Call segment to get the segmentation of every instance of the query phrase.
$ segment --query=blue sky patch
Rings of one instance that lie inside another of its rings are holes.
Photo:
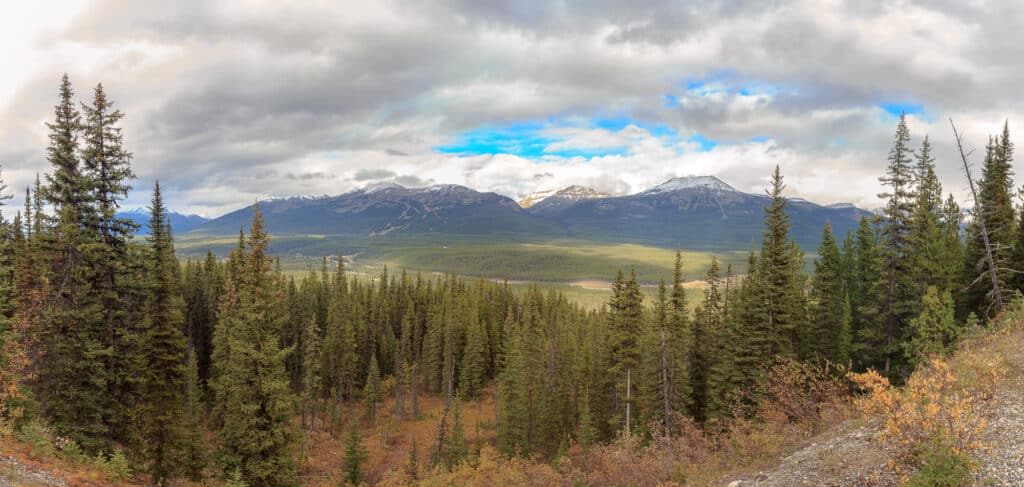
[[[483,127],[466,132],[458,136],[453,144],[433,147],[437,152],[465,155],[498,154],[511,154],[528,158],[538,158],[545,155],[544,149],[559,140],[543,134],[544,124],[536,123],[519,123],[498,127]]]
[[[880,108],[893,117],[899,117],[901,113],[905,113],[909,115],[921,116],[925,115],[925,110],[923,104],[908,102],[886,102],[879,105]]]
[[[720,144],[718,142],[711,140],[700,134],[694,134],[687,139],[688,142],[697,144],[700,151],[705,152],[710,151],[717,147]]]
[[[589,158],[613,155],[626,155],[630,147],[620,146],[548,149],[552,146],[567,139],[554,133],[554,129],[568,128],[601,129],[611,132],[618,132],[631,125],[645,130],[656,137],[673,140],[678,138],[678,133],[666,125],[640,121],[624,115],[619,116],[601,117],[584,120],[551,120],[543,122],[526,122],[495,126],[486,126],[459,134],[450,144],[433,147],[436,152],[461,155],[506,154],[533,159],[541,159],[545,157],[556,157],[569,158],[578,157]]]

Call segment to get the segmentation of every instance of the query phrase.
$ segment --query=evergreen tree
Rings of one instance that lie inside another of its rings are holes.
[[[370,424],[375,425],[378,405],[381,399],[379,367],[377,365],[377,359],[374,357],[370,359],[366,382],[364,387],[363,396],[366,409],[366,415]]]
[[[812,308],[810,333],[804,339],[805,346],[803,357],[807,359],[820,357],[831,360],[838,360],[840,328],[843,324],[844,302],[847,301],[842,272],[842,258],[836,241],[832,233],[830,225],[826,222],[823,232],[822,242],[818,249],[818,258],[815,263],[815,271],[811,289]]]
[[[202,421],[203,407],[201,400],[201,388],[198,370],[198,360],[194,351],[189,349],[186,368],[187,372],[185,386],[184,435],[183,456],[182,460],[185,474],[188,479],[194,482],[202,481],[204,470],[207,464],[207,453],[202,434],[204,430]]]
[[[794,358],[802,334],[806,325],[804,298],[801,279],[802,255],[789,238],[790,221],[786,212],[787,200],[782,194],[785,187],[778,166],[772,175],[772,186],[768,193],[772,200],[765,209],[765,231],[763,237],[758,271],[760,287],[757,291],[763,304],[761,322],[763,327],[757,335],[765,342],[758,352],[761,363],[768,364],[776,354]]]
[[[302,336],[303,348],[302,375],[303,397],[303,426],[312,429],[316,428],[317,404],[321,393],[322,369],[321,332],[315,315],[306,320]]]
[[[462,365],[459,383],[461,391],[469,398],[474,398],[479,395],[486,381],[487,353],[486,346],[487,338],[484,326],[479,319],[478,312],[472,308],[467,315],[466,334],[466,339],[462,357]]]
[[[359,486],[363,481],[363,476],[362,465],[368,457],[368,453],[366,448],[362,443],[358,419],[353,418],[350,423],[349,429],[345,441],[345,449],[343,463],[343,468],[345,483],[354,486]]]
[[[266,252],[269,242],[260,210],[256,204],[246,248],[236,250],[233,257],[240,259],[234,265],[223,296],[217,336],[225,350],[214,356],[216,411],[221,424],[218,431],[219,459],[226,473],[238,469],[247,483],[277,485],[290,483],[294,470],[291,454],[294,434],[290,425],[293,403],[284,366],[288,350],[281,350],[279,337],[284,321],[284,303],[280,275],[271,273],[272,261]]]
[[[444,454],[446,466],[450,468],[456,467],[464,461],[469,455],[469,451],[461,418],[460,403],[462,401],[457,398],[453,401],[452,412],[452,416],[451,431],[446,442]]]
[[[952,298],[949,291],[938,291],[936,287],[930,286],[922,299],[922,311],[910,321],[909,325],[913,331],[912,338],[904,344],[904,350],[908,359],[915,364],[922,361],[932,354],[944,354],[950,352],[953,346],[959,338],[961,331],[954,318],[954,312]]]
[[[613,293],[610,303],[610,317],[611,322],[614,364],[610,373],[620,376],[619,393],[623,396],[624,414],[624,432],[628,437],[631,433],[634,397],[634,374],[638,367],[640,355],[640,338],[643,330],[642,297],[634,269],[627,281],[620,271],[613,286]]]
[[[89,279],[94,274],[84,252],[94,240],[84,227],[91,215],[91,182],[82,172],[78,156],[81,116],[74,106],[72,89],[68,77],[63,75],[53,123],[48,123],[50,143],[48,157],[54,173],[47,175],[48,185],[44,188],[46,202],[53,206],[57,221],[54,235],[45,239],[48,249],[53,295],[47,297],[46,314],[40,336],[42,350],[38,376],[40,398],[46,413],[58,433],[74,440],[89,452],[97,452],[107,445],[109,439],[105,420],[113,416],[113,407],[108,388],[111,379],[107,365],[110,351],[105,345],[104,309]],[[36,224],[42,220],[41,202],[37,201]]]
[[[978,204],[974,209],[974,220],[984,219],[995,263],[999,270],[996,276],[1001,289],[1006,289],[1011,280],[1012,256],[1012,246],[1015,241],[1016,224],[1012,198],[1013,176],[1012,164],[1013,150],[1007,123],[1001,135],[990,139],[986,149],[981,179],[978,183]],[[987,313],[993,299],[990,272],[978,225],[972,221],[967,230],[967,243],[965,251],[965,268],[963,285],[966,290],[963,307],[966,312]]]
[[[908,239],[911,264],[909,267],[910,279],[914,286],[914,296],[923,296],[927,287],[934,286],[944,289],[951,289],[954,283],[949,280],[948,266],[956,264],[943,260],[948,249],[942,222],[943,214],[942,188],[934,171],[935,167],[929,140],[926,136],[920,150],[916,155],[917,162],[916,171],[917,191],[909,222],[909,234]]]
[[[889,189],[878,196],[887,201],[884,211],[885,219],[882,229],[881,266],[884,271],[880,279],[873,285],[872,296],[878,303],[878,312],[866,326],[875,327],[884,339],[881,345],[883,363],[873,364],[888,373],[894,372],[899,358],[900,341],[905,331],[906,322],[914,308],[915,299],[909,270],[911,251],[910,220],[916,195],[913,187],[914,173],[911,165],[913,153],[909,146],[910,136],[905,115],[901,115],[897,127],[894,144],[889,154],[887,172],[879,181]]]
[[[718,355],[720,344],[713,341],[722,327],[722,298],[720,292],[721,275],[717,257],[712,257],[711,264],[705,276],[704,299],[695,312],[693,341],[690,376],[692,382],[693,400],[692,416],[698,421],[703,421],[709,416],[714,393],[728,389],[727,384],[711,384],[711,371],[716,361],[725,358]]]
[[[183,395],[187,372],[185,365],[186,340],[182,333],[184,321],[184,302],[179,292],[175,269],[178,265],[171,246],[172,236],[166,223],[167,215],[158,181],[154,186],[149,227],[150,267],[148,271],[150,279],[146,309],[142,325],[143,336],[139,344],[138,363],[136,368],[142,379],[141,411],[140,415],[144,452],[154,484],[168,485],[180,466],[186,432],[182,430],[180,420],[185,412]]]
[[[852,343],[853,338],[852,323],[852,309],[848,295],[844,295],[841,319],[837,336],[835,341],[836,347],[833,360],[837,365],[849,367],[851,363]]]
[[[667,322],[668,346],[670,353],[669,376],[671,388],[669,392],[670,399],[674,400],[675,404],[671,405],[675,411],[687,411],[692,407],[693,395],[690,373],[692,368],[690,362],[692,350],[694,346],[693,335],[693,324],[689,316],[682,265],[682,253],[677,249],[673,266],[672,287],[669,301]]]

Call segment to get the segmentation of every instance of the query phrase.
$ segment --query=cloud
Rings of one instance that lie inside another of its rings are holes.
[[[139,179],[127,205],[145,206],[151,181],[159,177],[173,209],[215,215],[267,196],[337,193],[380,179],[411,185],[457,183],[515,196],[558,185],[584,184],[615,193],[643,190],[672,175],[714,173],[743,190],[760,190],[772,165],[782,164],[792,194],[826,202],[859,201],[873,207],[897,109],[910,113],[915,141],[930,133],[946,189],[964,195],[945,119],[953,116],[977,146],[1009,116],[1011,123],[1024,117],[1024,102],[1019,96],[1024,70],[1017,62],[1024,48],[1016,39],[1024,7],[1014,0],[871,2],[800,0],[683,2],[663,0],[573,2],[461,0],[279,3],[192,0],[159,4],[96,0],[48,16],[54,6],[39,1],[9,11],[19,29],[2,38],[20,69],[0,73],[0,161],[11,188],[22,188],[45,170],[46,129],[60,72],[68,71],[80,95],[100,80],[125,113],[125,136]]]
[[[358,181],[376,180],[395,177],[396,175],[394,172],[386,169],[359,169],[353,177],[353,180]]]

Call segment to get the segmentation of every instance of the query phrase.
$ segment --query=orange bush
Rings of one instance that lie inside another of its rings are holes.
[[[987,380],[983,383],[966,381],[956,373],[949,361],[935,358],[928,366],[913,375],[902,390],[894,389],[889,381],[874,371],[848,376],[867,393],[856,401],[856,406],[868,415],[882,414],[883,426],[878,439],[892,454],[890,465],[899,471],[901,465],[916,465],[918,458],[927,442],[935,438],[947,438],[955,454],[970,454],[985,447],[980,438],[986,424],[979,410],[980,404],[989,397],[999,375],[995,365],[974,370]],[[959,357],[958,363],[969,362],[967,357]]]

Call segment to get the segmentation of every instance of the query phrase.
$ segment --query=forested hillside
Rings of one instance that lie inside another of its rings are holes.
[[[764,415],[793,391],[832,383],[821,395],[849,393],[840,379],[846,372],[873,369],[897,384],[931,356],[951,352],[965,330],[998,312],[1023,286],[1024,218],[1013,205],[1012,144],[1008,128],[988,142],[977,188],[978,199],[963,233],[960,207],[939,185],[929,140],[912,141],[904,117],[899,118],[883,182],[884,215],[860,218],[857,230],[838,235],[825,223],[812,274],[804,272],[804,250],[792,239],[790,207],[781,170],[776,166],[763,210],[760,242],[740,269],[712,258],[702,276],[685,276],[681,252],[652,299],[645,299],[634,270],[622,269],[614,278],[610,301],[601,310],[586,309],[555,292],[513,291],[508,284],[386,269],[371,278],[348,273],[341,257],[302,277],[286,277],[273,254],[261,207],[253,206],[247,227],[226,259],[178,260],[159,183],[152,196],[148,236],[135,239],[136,225],[116,213],[132,186],[131,154],[123,147],[119,112],[99,84],[87,103],[78,103],[65,75],[49,127],[51,172],[26,191],[26,206],[2,222],[0,237],[0,436],[39,446],[39,453],[99,466],[116,482],[212,482],[241,485],[389,482],[400,485],[509,462],[522,466],[556,464],[571,451],[605,455],[623,439],[653,455],[669,441],[706,442],[723,453],[728,437],[770,421],[793,422],[806,417]],[[432,434],[424,444],[388,435],[366,438],[384,416],[390,425],[429,421]],[[367,443],[408,448],[408,460],[382,473],[367,465]],[[691,482],[682,473],[698,459],[658,457],[673,465],[638,483]],[[309,454],[309,437],[334,437],[343,448],[324,458]],[[683,282],[703,278],[702,297],[691,313]],[[336,462],[328,479],[308,475],[310,463]],[[476,424],[466,424],[464,408],[478,407]],[[424,414],[425,399],[437,400],[440,408]],[[580,481],[599,484],[615,480],[589,478]],[[486,399],[494,414],[481,413]]]

